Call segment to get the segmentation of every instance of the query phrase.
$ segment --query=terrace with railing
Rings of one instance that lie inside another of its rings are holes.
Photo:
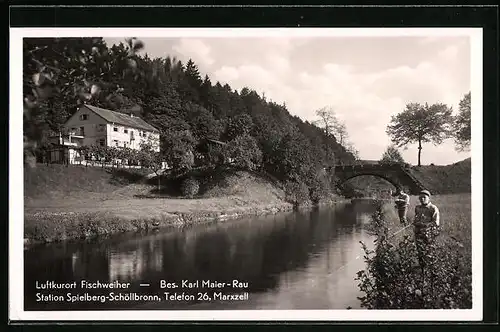
[[[74,130],[70,130],[65,128],[58,132],[54,131],[50,131],[48,134],[48,138],[49,142],[56,144],[63,145],[76,146],[81,145],[82,141],[84,138],[84,133],[80,129]]]

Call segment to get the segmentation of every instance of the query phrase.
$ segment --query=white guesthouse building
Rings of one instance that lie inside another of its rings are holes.
[[[81,106],[67,121],[64,126],[64,134],[60,133],[52,137],[52,141],[60,149],[53,149],[50,158],[52,162],[64,159],[71,164],[81,162],[81,158],[76,150],[71,147],[98,145],[112,147],[126,147],[137,150],[141,149],[141,143],[149,140],[156,143],[155,150],[160,152],[159,141],[160,136],[159,130],[149,124],[139,117],[132,114],[127,114],[113,111],[85,104]]]

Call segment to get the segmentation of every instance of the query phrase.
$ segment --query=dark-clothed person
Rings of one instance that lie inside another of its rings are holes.
[[[408,194],[404,193],[402,189],[398,187],[395,195],[396,197],[395,202],[395,206],[398,212],[398,217],[399,215],[400,222],[402,225],[406,224],[407,220],[406,216],[410,201],[410,198]]]

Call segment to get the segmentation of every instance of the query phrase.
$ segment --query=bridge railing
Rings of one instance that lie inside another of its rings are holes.
[[[341,167],[372,168],[379,168],[377,169],[384,168],[391,168],[395,169],[398,168],[402,168],[407,169],[412,168],[412,165],[407,163],[370,163],[362,164],[356,163],[358,164],[341,164],[333,165],[333,167]]]

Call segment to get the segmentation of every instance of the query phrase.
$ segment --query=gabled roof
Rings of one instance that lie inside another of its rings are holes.
[[[104,119],[109,122],[126,126],[134,128],[147,130],[150,131],[159,132],[159,130],[149,124],[141,118],[136,116],[132,116],[122,113],[101,108],[85,104],[83,107],[85,107],[92,111]]]

